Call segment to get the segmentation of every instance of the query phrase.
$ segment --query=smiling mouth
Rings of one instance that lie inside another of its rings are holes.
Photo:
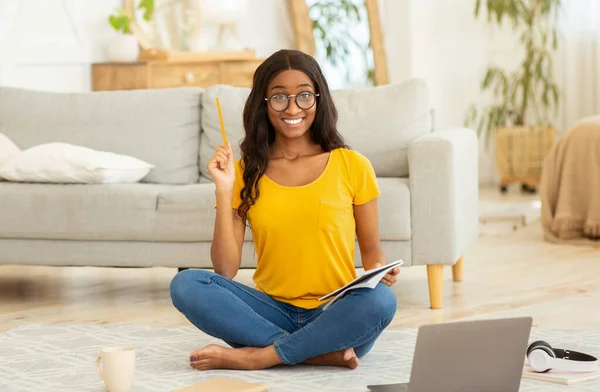
[[[287,124],[292,125],[296,125],[300,123],[305,119],[303,118],[299,118],[297,119],[283,119],[283,121]]]

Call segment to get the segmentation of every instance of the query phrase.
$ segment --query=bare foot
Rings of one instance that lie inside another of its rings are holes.
[[[259,348],[250,347],[238,348],[229,348],[213,344],[190,353],[190,365],[197,370],[224,369],[245,370],[255,370],[268,368],[281,363],[273,347]]]
[[[325,366],[334,366],[347,367],[351,369],[356,369],[359,364],[359,360],[355,353],[353,348],[348,349],[324,354],[311,358],[302,363],[308,365]]]

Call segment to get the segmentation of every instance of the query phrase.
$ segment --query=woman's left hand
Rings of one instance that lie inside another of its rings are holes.
[[[381,280],[380,282],[390,287],[394,284],[396,283],[397,279],[396,277],[399,273],[400,272],[398,267],[395,267],[387,273]],[[380,263],[375,264],[375,268],[381,267],[383,265]]]

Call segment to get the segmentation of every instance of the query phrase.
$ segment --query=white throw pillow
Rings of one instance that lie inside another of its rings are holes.
[[[21,152],[20,148],[19,148],[4,134],[0,133],[0,166],[9,159],[15,155]]]
[[[110,152],[98,151],[86,147],[73,145],[65,143],[49,143],[35,146],[25,150],[16,155],[0,166],[0,176],[8,181],[23,182],[68,183],[134,183],[140,181],[155,166],[135,158]]]

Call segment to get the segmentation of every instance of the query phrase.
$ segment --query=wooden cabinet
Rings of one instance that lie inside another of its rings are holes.
[[[166,88],[187,86],[206,87],[217,84],[224,84],[241,87],[251,87],[254,73],[257,67],[262,63],[263,59],[249,59],[245,60],[223,60],[194,62],[188,61],[177,62],[156,60],[142,61],[131,63],[98,63],[92,65],[92,91],[118,90]]]

